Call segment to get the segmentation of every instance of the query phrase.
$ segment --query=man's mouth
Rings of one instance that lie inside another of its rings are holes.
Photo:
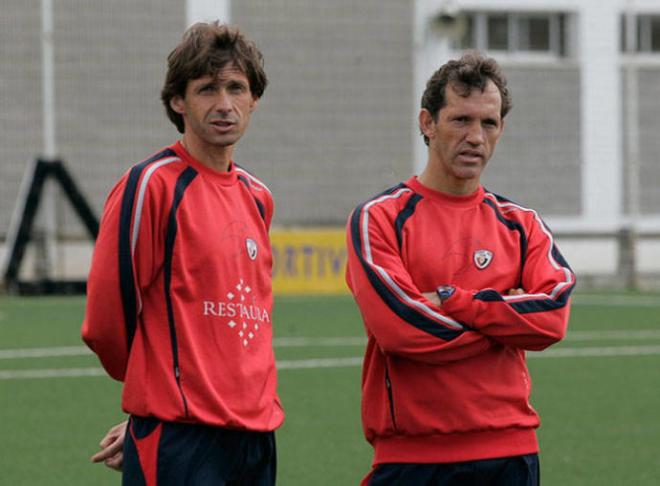
[[[459,152],[459,157],[465,161],[472,162],[481,162],[483,159],[483,155],[480,151],[474,150],[466,150]]]
[[[233,121],[223,120],[213,120],[209,122],[209,124],[219,131],[230,131],[237,124]]]

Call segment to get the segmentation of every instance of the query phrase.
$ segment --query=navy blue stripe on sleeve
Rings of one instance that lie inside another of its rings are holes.
[[[262,219],[265,221],[266,220],[265,209],[263,205],[260,200],[253,195],[253,198],[255,202]],[[239,175],[238,178],[249,190],[250,187],[250,183],[246,177]]]
[[[527,241],[527,237],[521,224],[515,221],[510,220],[504,217],[495,203],[487,198],[482,201],[493,209],[497,219],[509,229],[513,231],[517,231],[519,233],[520,247],[520,264],[521,274],[525,264],[528,244]],[[500,196],[494,195],[497,199]]]
[[[503,297],[496,291],[491,289],[487,289],[479,292],[474,295],[474,299],[475,299],[487,302],[504,301]]]
[[[133,167],[129,173],[121,203],[119,229],[119,243],[118,248],[120,288],[127,339],[127,346],[130,351],[137,324],[137,298],[134,280],[134,274],[132,260],[131,237],[131,225],[133,209],[139,180],[142,173],[147,166],[166,157],[177,156],[172,149],[166,149]]]
[[[566,285],[550,295],[544,294],[542,298],[519,301],[507,302],[519,314],[551,311],[561,308],[567,305],[571,293],[575,286],[575,280],[570,285]],[[525,257],[527,250],[527,237],[521,224],[505,218],[501,213],[497,203],[489,199],[484,199],[484,203],[492,208],[498,220],[512,230],[518,231],[520,235],[521,251],[521,272],[525,261]],[[558,265],[573,273],[569,265],[552,240],[551,233],[549,229],[534,211],[540,225],[550,238],[552,246],[551,255]],[[485,301],[509,301],[494,290],[489,289],[476,293],[474,299]],[[494,193],[490,193],[500,203],[527,211],[532,211],[523,208],[505,198]]]
[[[182,199],[185,191],[190,184],[197,175],[197,172],[191,167],[187,167],[181,174],[176,182],[173,201],[169,214],[165,243],[164,270],[164,288],[168,319],[173,358],[173,370],[182,400],[185,416],[188,417],[188,412],[187,401],[183,392],[180,380],[180,371],[178,355],[178,345],[171,292],[172,265],[174,246],[178,230],[178,226],[176,216],[177,210]]]
[[[510,304],[518,313],[523,314],[528,313],[552,311],[563,307],[567,304],[574,285],[571,285],[555,299],[551,298],[516,302]]]
[[[552,255],[555,260],[556,261],[563,267],[569,269],[573,274],[573,272],[567,261],[565,259],[559,250],[556,245],[553,244],[552,251]]]
[[[402,235],[403,227],[405,223],[414,213],[417,203],[424,198],[420,195],[415,193],[410,197],[405,206],[403,210],[400,212],[395,221],[395,226],[399,251],[402,247]]]
[[[563,307],[567,304],[574,285],[570,285],[561,293],[555,298],[550,297],[517,302],[510,302],[509,304],[514,310],[520,314],[539,312],[545,312],[555,310]],[[494,290],[489,289],[476,293],[474,299],[479,300],[486,302],[505,301],[501,294]]]
[[[362,245],[360,230],[360,220],[364,207],[371,201],[367,201],[356,208],[352,214],[350,224],[351,242],[355,252],[358,257],[370,283],[383,301],[397,316],[408,323],[429,334],[439,338],[445,341],[450,341],[461,335],[465,331],[461,330],[448,328],[426,316],[415,309],[401,302],[393,292],[380,279],[376,274],[370,264],[365,260]],[[399,185],[384,192],[372,199],[373,200],[384,195],[390,194],[405,186]]]

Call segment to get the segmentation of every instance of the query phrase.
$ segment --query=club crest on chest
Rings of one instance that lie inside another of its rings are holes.
[[[489,266],[493,259],[493,252],[488,250],[482,249],[474,252],[473,256],[473,260],[476,267],[480,270],[482,270]]]
[[[247,254],[251,260],[255,260],[257,256],[258,250],[257,243],[253,240],[251,238],[247,238],[246,241]]]

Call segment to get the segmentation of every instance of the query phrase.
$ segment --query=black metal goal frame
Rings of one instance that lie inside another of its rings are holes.
[[[99,221],[69,172],[61,160],[50,160],[39,158],[34,161],[26,172],[21,188],[7,238],[7,254],[3,278],[6,292],[22,295],[71,294],[84,294],[86,290],[86,280],[56,280],[48,277],[29,281],[19,280],[19,272],[26,248],[32,236],[33,224],[42,198],[44,185],[48,179],[53,179],[61,188],[92,239],[96,239],[99,228]]]

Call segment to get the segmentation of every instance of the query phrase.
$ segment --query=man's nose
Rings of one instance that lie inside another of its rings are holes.
[[[468,142],[474,145],[478,145],[484,143],[484,130],[480,123],[472,123],[468,128],[468,132],[466,138]]]
[[[223,112],[229,112],[232,110],[232,106],[231,99],[226,89],[219,89],[216,99],[215,106],[216,111]]]

